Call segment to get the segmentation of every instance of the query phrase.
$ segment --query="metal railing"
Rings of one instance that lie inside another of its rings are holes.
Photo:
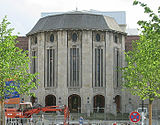
[[[34,125],[33,120],[30,118],[5,118],[5,122],[6,120],[5,125]]]

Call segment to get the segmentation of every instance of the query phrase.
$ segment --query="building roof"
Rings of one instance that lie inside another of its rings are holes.
[[[82,12],[87,12],[88,13],[102,15],[112,17],[115,19],[118,24],[126,24],[126,12],[124,11],[99,11],[91,9],[92,10],[87,11],[89,10],[82,10]],[[52,15],[62,14],[65,12],[42,12],[41,15],[41,17],[44,17]]]
[[[119,26],[113,18],[111,17],[106,16],[102,15],[87,13],[86,12],[74,11],[75,12],[64,13],[62,14],[49,16],[41,18],[33,28],[27,35],[31,35],[35,33],[47,31],[58,30],[66,30],[70,29],[77,30],[111,30],[123,33]]]

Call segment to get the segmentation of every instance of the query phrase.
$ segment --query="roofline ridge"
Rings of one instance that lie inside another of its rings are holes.
[[[80,11],[68,11],[70,12],[59,13],[61,14],[50,15],[40,18],[41,19],[47,18],[55,16],[59,16],[68,15],[89,15],[100,16],[104,16],[101,14],[96,14],[88,12]],[[81,13],[76,13],[76,12],[80,12]]]

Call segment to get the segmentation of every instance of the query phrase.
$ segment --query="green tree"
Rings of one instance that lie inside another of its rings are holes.
[[[140,39],[136,41],[134,41],[132,45],[133,49],[125,54],[126,56],[126,60],[127,64],[126,67],[122,68],[123,73],[124,83],[123,85],[126,90],[130,91],[133,95],[138,95],[141,99],[146,100],[144,99],[149,99],[149,125],[152,125],[152,102],[160,97],[160,18],[145,4],[136,0],[135,0],[133,4],[134,5],[139,5],[144,8],[144,13],[146,13],[150,16],[148,21],[138,21],[138,23],[140,27]],[[160,13],[160,6],[158,9],[158,13]]]
[[[33,82],[33,79],[36,79],[36,75],[38,74],[32,74],[28,73],[30,60],[28,56],[28,51],[24,51],[21,49],[15,46],[16,45],[18,41],[16,41],[17,36],[11,34],[14,29],[10,28],[8,28],[8,24],[9,26],[10,22],[8,22],[6,17],[4,18],[3,18],[1,23],[0,24],[0,92],[1,110],[1,119],[0,123],[1,125],[5,125],[4,114],[4,104],[5,96],[10,94],[14,91],[16,91],[20,94],[32,95],[34,94],[29,92],[32,88],[36,88],[36,83]],[[14,80],[13,86],[6,86],[6,82],[11,79]]]

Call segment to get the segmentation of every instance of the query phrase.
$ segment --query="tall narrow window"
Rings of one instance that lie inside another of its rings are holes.
[[[118,48],[114,48],[114,81],[116,82],[114,82],[116,86],[114,87],[118,87],[119,85],[119,69],[120,63],[119,65],[120,61],[120,56]]]
[[[116,62],[116,78],[117,76],[116,80],[117,78],[116,84],[117,82],[117,88],[119,85],[119,52],[117,48],[117,50],[116,54],[117,52],[116,59],[117,57]]]
[[[54,87],[55,85],[55,50],[53,49],[48,49],[47,52],[47,87]]]
[[[36,73],[36,51],[32,51],[32,72],[33,74]]]
[[[103,49],[100,48],[96,48],[95,51],[95,87],[103,87]]]
[[[79,48],[70,48],[70,87],[78,87],[79,85],[79,62],[80,64],[79,59]]]
[[[34,43],[37,44],[37,36],[35,36]]]
[[[37,56],[36,58],[37,54],[36,56],[36,51],[32,51],[32,67],[31,65],[32,68],[31,73],[34,74],[38,71],[36,69],[37,67]],[[34,77],[33,82],[36,82],[36,78],[35,79]]]

